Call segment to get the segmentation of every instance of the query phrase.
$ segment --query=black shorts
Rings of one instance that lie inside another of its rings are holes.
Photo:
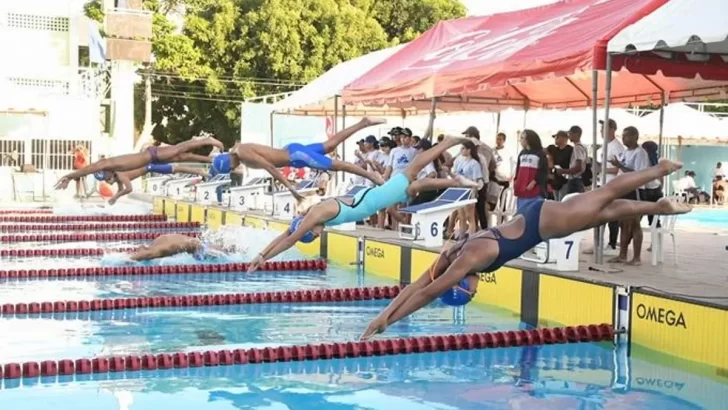
[[[443,192],[441,191],[426,191],[424,192],[420,192],[417,197],[410,201],[409,205],[417,205],[433,201]]]
[[[633,200],[639,200],[638,195],[638,190],[633,190],[635,191],[631,191],[623,196],[622,199]]]
[[[652,189],[639,189],[640,200],[645,201],[652,202],[656,202],[663,197],[663,194],[661,188],[656,188]]]

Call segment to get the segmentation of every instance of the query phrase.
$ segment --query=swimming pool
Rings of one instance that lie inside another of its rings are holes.
[[[714,230],[717,231],[728,231],[728,209],[722,208],[715,209],[705,208],[695,208],[692,212],[682,215],[678,218],[678,225],[687,226],[697,226],[701,228]]]
[[[485,349],[281,363],[268,363],[46,377],[2,380],[0,408],[47,409],[50,405],[59,410],[152,409],[316,409],[322,410],[459,409],[718,409],[723,407],[728,388],[723,380],[683,370],[674,360],[634,347],[630,358],[625,347],[602,342]],[[7,315],[0,316],[0,363],[217,350],[247,349],[355,340],[372,318],[388,303],[386,299],[337,302],[242,304]],[[391,280],[357,271],[352,267],[331,266],[324,271],[177,274],[29,279],[0,279],[0,304],[140,297],[327,289],[393,285]],[[524,329],[519,317],[503,309],[472,305],[460,310],[435,303],[388,329],[387,337],[472,333]],[[128,263],[120,253],[102,256],[4,258],[3,269],[116,266]],[[226,241],[255,237],[243,256],[247,259],[261,250],[275,233],[241,228],[220,233]],[[115,243],[10,243],[14,249],[58,249],[109,246],[132,247],[142,242],[128,241]],[[184,254],[162,262],[171,266],[191,263]],[[283,256],[290,261],[304,257],[294,249]]]

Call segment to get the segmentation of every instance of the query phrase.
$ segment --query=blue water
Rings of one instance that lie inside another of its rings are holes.
[[[724,208],[712,209],[704,209],[698,208],[687,214],[682,215],[678,218],[678,223],[682,225],[694,225],[706,228],[710,228],[717,231],[728,230],[728,209]]]
[[[259,410],[370,410],[567,409],[726,409],[727,381],[702,376],[679,369],[676,363],[636,349],[630,359],[625,348],[606,343],[463,351],[352,359],[203,368],[1,381],[0,409],[47,410],[157,410],[161,409],[198,410],[254,409]],[[231,349],[355,340],[388,301],[362,301],[329,303],[243,305],[149,309],[0,317],[0,363],[85,358],[98,356]],[[355,271],[350,267],[330,267],[326,271],[189,274],[13,280],[0,281],[0,303],[168,295],[228,293],[391,285],[391,280]],[[516,315],[496,308],[471,305],[459,311],[436,302],[388,329],[386,337],[519,329],[524,326]],[[66,258],[19,258],[2,260],[2,269],[13,269],[112,266],[126,263],[123,255],[109,254],[102,257]],[[215,235],[246,247],[236,260],[250,260],[277,234],[240,228]],[[30,249],[54,248],[133,247],[140,242],[119,243],[9,243],[0,246]],[[188,255],[179,255],[157,263],[170,265],[192,263]],[[299,251],[290,250],[281,259],[303,259]]]

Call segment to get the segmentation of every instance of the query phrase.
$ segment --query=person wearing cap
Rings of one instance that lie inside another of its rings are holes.
[[[484,143],[478,144],[478,159],[481,165],[483,176],[483,185],[478,192],[475,210],[479,223],[481,229],[487,229],[488,225],[488,189],[489,177],[496,169],[496,163],[492,148]],[[474,126],[469,126],[462,134],[467,137],[479,140],[481,139],[479,130]]]
[[[327,155],[334,152],[340,144],[360,130],[372,126],[385,123],[384,119],[371,118],[365,117],[356,124],[338,132],[324,142],[309,144],[291,143],[280,149],[265,145],[252,143],[238,143],[226,154],[219,155],[214,159],[220,162],[220,167],[228,170],[236,168],[241,162],[250,168],[264,169],[276,180],[283,184],[299,202],[305,198],[298,192],[294,184],[284,178],[278,169],[279,167],[290,166],[297,168],[324,169],[322,170],[342,171],[361,176],[372,181],[378,185],[383,183],[380,175],[369,172],[364,169],[353,164],[331,158]]]
[[[550,170],[548,183],[553,190],[554,198],[557,201],[561,201],[568,192],[567,180],[563,175],[559,175],[556,171],[558,169],[569,169],[573,151],[573,147],[568,144],[569,138],[566,131],[561,130],[553,135],[554,140],[554,144],[547,146],[547,153],[550,158]]]
[[[122,155],[115,157],[101,159],[95,163],[86,166],[68,174],[59,179],[55,185],[55,189],[66,189],[70,181],[93,174],[98,181],[116,181],[120,178],[116,173],[142,169],[150,165],[155,166],[176,162],[184,162],[186,158],[197,157],[190,151],[207,146],[216,146],[224,149],[223,143],[212,137],[202,137],[189,140],[176,145],[159,147],[152,145],[142,152]],[[209,158],[204,156],[205,162],[209,162]]]
[[[388,133],[391,137],[394,142],[395,142],[396,146],[400,146],[401,144],[401,137],[403,134],[404,129],[402,127],[396,126],[398,127],[393,127]]]
[[[363,151],[355,153],[365,165],[368,172],[373,173],[382,174],[379,170],[380,156],[381,155],[379,142],[374,135],[369,135],[364,140]],[[363,182],[365,186],[373,186],[372,182],[367,180]]]
[[[400,145],[391,150],[389,159],[384,176],[384,180],[390,180],[405,171],[411,164],[417,152],[417,151],[412,145],[412,134],[411,130],[407,128],[403,128],[400,132]],[[399,203],[386,210],[392,217],[392,230],[398,229],[398,211]]]
[[[606,184],[610,183],[617,175],[620,170],[611,163],[614,159],[618,159],[624,153],[625,149],[621,142],[616,138],[617,122],[610,118],[607,123],[608,127],[605,131],[604,126],[604,121],[600,120],[601,127],[600,131],[602,135],[606,135],[607,163],[601,164],[603,154],[601,150],[598,151],[595,160],[598,164],[603,165],[602,168],[606,175]],[[618,221],[610,221],[608,224],[608,241],[606,246],[606,250],[611,253],[616,252],[619,236],[620,225]],[[601,184],[601,175],[598,180]],[[584,252],[589,254],[589,251]]]
[[[573,145],[573,149],[568,168],[555,168],[556,175],[564,176],[567,179],[566,188],[566,194],[577,193],[581,193],[585,192],[585,185],[582,176],[586,169],[586,164],[588,156],[587,150],[580,141],[582,133],[582,129],[578,126],[572,126],[567,133],[568,136]]]

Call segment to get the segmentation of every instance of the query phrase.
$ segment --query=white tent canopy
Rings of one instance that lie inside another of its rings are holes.
[[[668,51],[722,54],[728,54],[728,25],[725,20],[728,15],[728,0],[670,0],[661,7],[632,25],[627,27],[610,40],[608,44],[608,51],[618,53],[632,50],[637,51],[664,50]]]
[[[718,118],[714,117],[707,113],[701,112],[681,103],[676,103],[665,106],[664,111],[664,117],[663,136],[667,138],[675,138],[679,137],[690,139],[719,140],[728,137],[725,126],[726,122],[722,121]],[[644,129],[639,130],[642,135],[649,136],[655,136],[659,134],[659,110],[642,117]]]
[[[335,113],[335,96],[340,95],[343,88],[400,50],[404,45],[400,45],[370,53],[339,64],[334,67],[305,86],[293,93],[289,97],[273,105],[276,113],[286,113],[296,115],[329,116]],[[382,115],[402,116],[401,108],[347,106],[346,111],[347,116]],[[341,114],[342,105],[340,102],[339,113]]]

